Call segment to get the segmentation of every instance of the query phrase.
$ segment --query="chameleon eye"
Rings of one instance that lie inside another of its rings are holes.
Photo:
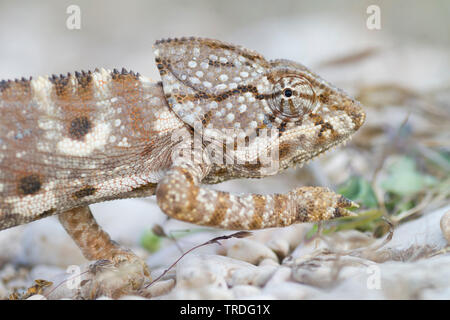
[[[288,98],[292,96],[293,93],[291,89],[289,88],[287,88],[283,90],[283,95]]]
[[[295,121],[311,111],[315,104],[316,96],[311,84],[306,78],[296,75],[282,77],[275,85],[274,92],[270,103],[272,110],[276,116],[288,121]]]

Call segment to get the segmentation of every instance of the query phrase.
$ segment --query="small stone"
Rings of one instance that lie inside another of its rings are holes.
[[[185,260],[181,260],[177,266],[176,283],[177,281],[176,289],[183,288],[193,289],[195,288],[213,285],[217,287],[228,288],[227,282],[230,282],[235,272],[242,269],[248,269],[255,273],[257,267],[242,261],[236,260],[226,257],[214,255],[203,255],[195,256],[193,255],[185,258]]]
[[[272,266],[265,266],[263,267],[259,267],[255,269],[253,268],[242,268],[233,272],[231,279],[227,284],[232,287],[239,285],[249,285],[258,286],[262,287],[271,277],[274,273],[278,267]]]
[[[290,280],[292,273],[292,272],[291,268],[282,266],[280,266],[268,281],[266,285],[266,286],[270,286],[276,284],[288,281]]]
[[[450,211],[448,211],[444,213],[440,221],[440,226],[443,234],[448,243],[450,244]]]
[[[162,280],[155,283],[148,288],[145,292],[145,296],[148,297],[155,297],[167,294],[172,290],[175,285],[175,283],[174,279],[169,279],[167,280]]]
[[[227,253],[228,257],[248,262],[249,263],[257,265],[260,262],[265,259],[271,259],[278,262],[278,257],[273,251],[263,244],[249,239],[240,239],[228,248]]]
[[[279,265],[278,261],[274,261],[273,259],[263,259],[259,264],[259,266],[275,266],[275,267],[279,266]]]

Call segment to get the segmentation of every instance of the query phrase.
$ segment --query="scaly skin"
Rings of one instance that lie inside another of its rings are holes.
[[[365,113],[359,103],[300,64],[286,60],[269,61],[256,52],[215,40],[194,38],[160,40],[155,43],[155,59],[162,81],[157,83],[132,72],[100,69],[90,72],[0,82],[0,230],[22,224],[54,214],[60,214],[60,220],[88,259],[106,259],[114,261],[117,256],[136,262],[131,253],[119,248],[96,223],[87,206],[93,203],[115,199],[156,195],[161,210],[171,217],[192,223],[230,229],[255,229],[286,226],[294,223],[325,220],[353,214],[345,208],[357,205],[323,187],[300,187],[286,194],[261,195],[253,194],[240,196],[208,189],[201,185],[239,178],[260,178],[277,173],[291,166],[303,163],[348,139],[365,121]],[[143,263],[141,274],[149,272]]]

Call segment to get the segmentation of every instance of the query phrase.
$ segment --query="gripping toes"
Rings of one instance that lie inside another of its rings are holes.
[[[295,214],[297,215],[296,219],[300,222],[311,222],[332,219],[347,216],[356,216],[356,214],[345,208],[358,207],[356,203],[334,192],[327,188],[319,187],[301,187],[290,192],[290,196],[295,203]]]

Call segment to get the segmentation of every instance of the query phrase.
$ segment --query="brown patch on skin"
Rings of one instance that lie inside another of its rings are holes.
[[[274,197],[274,205],[275,203],[273,215],[277,220],[274,225],[279,226],[283,226],[291,223],[284,221],[284,222],[279,220],[278,221],[279,217],[283,216],[287,209],[287,205],[289,200],[288,195],[282,194],[275,194]]]
[[[252,219],[252,220],[249,225],[250,230],[251,229],[259,229],[262,227],[263,219],[263,215],[265,211],[266,201],[265,197],[262,195],[261,195],[256,194],[252,195],[254,206],[254,213]]]
[[[80,199],[89,196],[94,195],[97,189],[91,186],[87,186],[73,193],[73,197],[76,199]]]
[[[138,99],[138,89],[140,88],[139,73],[135,73],[132,71],[128,71],[123,68],[120,72],[115,68],[111,73],[112,80],[111,83],[111,92],[112,96],[120,96],[124,97],[129,101],[134,101]]]
[[[107,233],[102,230],[91,213],[88,207],[78,207],[59,214],[59,219],[63,226],[82,251],[84,256],[89,260],[97,260],[104,259],[111,260],[113,256],[120,248],[112,241]]]
[[[83,137],[92,129],[92,125],[88,118],[84,116],[83,117],[79,117],[72,120],[70,124],[69,130],[69,134],[72,139],[78,140],[82,140]]]
[[[296,217],[298,222],[308,222],[309,220],[308,214],[308,210],[307,208],[303,206],[299,207],[297,205],[296,212]]]
[[[56,209],[54,208],[47,210],[40,214],[39,213],[39,217],[38,219],[47,217],[53,215],[55,212],[56,214]]]
[[[363,124],[365,120],[365,114],[362,114],[358,112],[356,112],[352,111],[348,113],[352,121],[355,125],[354,129],[355,131],[359,129]]]
[[[55,92],[57,96],[62,97],[69,96],[71,93],[69,82],[70,78],[70,73],[66,74],[68,75],[63,75],[61,74],[60,76],[54,75],[48,78],[53,84]]]
[[[212,118],[212,112],[211,110],[209,111],[208,112],[204,114],[204,118],[202,120],[202,124],[206,127],[208,125]]]
[[[279,160],[283,160],[289,156],[291,152],[291,145],[288,143],[283,143],[279,145]]]
[[[320,130],[318,134],[319,137],[321,137],[324,131],[329,130],[333,132],[334,132],[333,126],[329,123],[327,122],[320,124],[321,126]]]
[[[12,81],[3,80],[1,81],[0,82],[0,93],[2,93],[8,89],[10,88],[11,82]]]
[[[77,81],[78,85],[77,86],[77,96],[83,101],[85,101],[91,99],[93,95],[93,89],[94,91],[92,80],[93,80],[91,71],[86,72],[82,70],[80,74],[80,72],[75,72],[75,77]]]
[[[321,93],[318,97],[319,101],[323,104],[328,104],[329,102],[329,94],[328,92],[325,92]]]
[[[0,89],[1,99],[5,101],[19,101],[25,104],[26,102],[31,100],[32,96],[30,81],[31,81],[31,78],[28,79],[22,78],[21,79],[9,80],[4,80],[0,81]]]
[[[178,171],[181,172],[190,185],[192,185],[194,184],[194,180],[192,175],[187,169],[183,168],[178,168]]]
[[[18,184],[18,188],[19,194],[25,195],[29,195],[37,193],[40,189],[41,189],[42,185],[41,177],[37,174],[31,174],[20,179]]]
[[[215,61],[208,59],[208,63],[210,66],[219,67],[235,67],[235,65],[233,63],[229,62],[223,63],[224,62]]]
[[[206,225],[215,226],[219,226],[225,218],[227,210],[231,207],[231,205],[230,200],[229,202],[230,197],[229,193],[225,192],[220,192],[219,190],[216,202],[214,211],[211,216]]]

